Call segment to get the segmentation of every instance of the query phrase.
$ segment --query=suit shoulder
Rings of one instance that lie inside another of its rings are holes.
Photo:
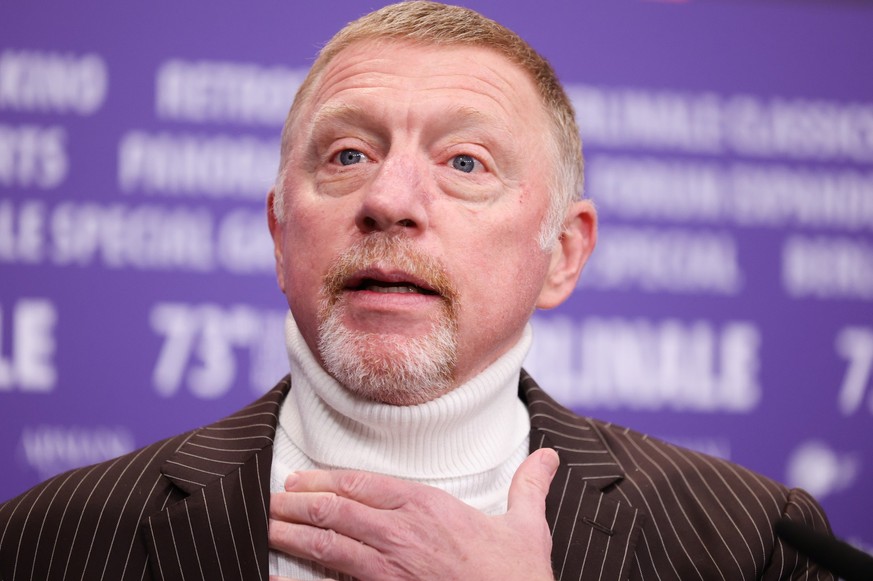
[[[814,571],[814,566],[780,541],[774,531],[775,521],[785,517],[824,532],[831,530],[821,505],[805,491],[791,488],[730,461],[674,445],[629,429],[594,420],[589,420],[624,471],[624,479],[615,486],[614,495],[647,513],[646,539],[666,551],[705,556],[712,567],[721,568],[727,563],[760,576],[766,565],[778,570]]]
[[[793,490],[771,479],[729,461],[665,442],[634,430],[599,420],[578,415],[559,404],[546,394],[523,369],[518,394],[529,406],[532,423],[536,423],[541,431],[547,432],[551,443],[571,449],[574,441],[595,441],[585,446],[602,458],[597,463],[610,466],[609,474],[622,474],[614,480],[614,492],[632,504],[653,513],[680,510],[687,514],[696,513],[708,521],[712,520],[705,513],[721,513],[734,521],[772,524],[781,514],[791,514],[792,508],[804,514],[804,520],[818,522],[819,526],[827,526],[820,507],[808,494],[800,490]]]
[[[626,477],[642,484],[668,483],[675,488],[686,486],[704,490],[725,488],[731,491],[728,497],[755,497],[767,502],[774,509],[781,509],[789,494],[788,487],[769,478],[728,460],[673,444],[628,428],[597,420],[586,419],[597,432],[606,446],[625,471]]]
[[[733,462],[666,442],[630,429],[599,421],[588,419],[589,423],[597,430],[605,444],[624,470],[626,480],[620,485],[628,496],[636,495],[637,500],[656,498],[664,500],[651,504],[653,513],[660,512],[655,506],[675,504],[687,515],[697,514],[703,521],[719,525],[728,521],[735,530],[748,532],[763,527],[772,535],[772,525],[782,516],[806,523],[820,530],[829,531],[830,527],[824,512],[818,502],[806,491],[792,488]]]
[[[291,385],[287,376],[278,385],[252,404],[212,424],[152,444],[120,457],[60,474],[0,505],[0,579],[25,578],[50,580],[72,578],[140,579],[147,577],[150,565],[144,536],[140,529],[148,519],[186,496],[185,479],[176,468],[197,472],[208,472],[199,468],[205,462],[214,466],[235,466],[234,460],[248,455],[251,449],[239,449],[238,442],[258,440],[265,446],[271,443],[280,404]]]
[[[80,550],[86,555],[92,539],[109,531],[126,536],[134,535],[142,513],[163,503],[169,494],[169,484],[162,478],[160,469],[162,462],[190,437],[190,432],[156,442],[125,455],[100,463],[71,470],[51,478],[0,505],[0,579],[12,573],[4,569],[14,562],[32,562],[37,568],[50,566],[47,558],[44,564],[37,556],[55,554],[55,547],[62,541],[69,545],[61,552],[66,555],[76,554]],[[53,574],[59,562],[52,562]]]
[[[129,483],[130,477],[135,475],[137,484],[152,471],[158,471],[161,463],[179,448],[194,432],[191,431],[158,441],[131,452],[102,462],[73,469],[49,478],[18,496],[0,504],[0,523],[11,517],[10,506],[37,502],[37,498],[56,490],[60,493],[64,490],[71,495],[76,488],[87,490],[98,482],[112,483],[115,488],[122,487]]]

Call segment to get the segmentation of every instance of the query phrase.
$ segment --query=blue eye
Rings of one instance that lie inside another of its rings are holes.
[[[360,151],[352,149],[344,149],[337,154],[337,161],[342,165],[346,166],[359,163],[365,160],[366,156]]]
[[[452,167],[462,172],[471,173],[479,162],[471,156],[462,154],[452,157]]]

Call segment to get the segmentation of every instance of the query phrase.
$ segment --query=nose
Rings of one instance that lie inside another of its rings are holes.
[[[428,228],[428,208],[430,196],[427,188],[426,169],[410,158],[389,158],[383,162],[373,179],[367,186],[356,219],[356,225],[362,233],[383,232],[417,234]]]

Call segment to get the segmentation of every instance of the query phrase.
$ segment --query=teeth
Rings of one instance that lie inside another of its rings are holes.
[[[366,285],[362,288],[369,291],[385,293],[418,293],[419,291],[417,288],[409,285],[395,286]]]

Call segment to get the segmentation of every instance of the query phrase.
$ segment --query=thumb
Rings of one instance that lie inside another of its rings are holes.
[[[545,499],[552,481],[560,462],[558,455],[552,448],[543,448],[533,452],[521,464],[513,477],[508,494],[508,511],[514,511],[530,512],[542,515],[545,509]]]

